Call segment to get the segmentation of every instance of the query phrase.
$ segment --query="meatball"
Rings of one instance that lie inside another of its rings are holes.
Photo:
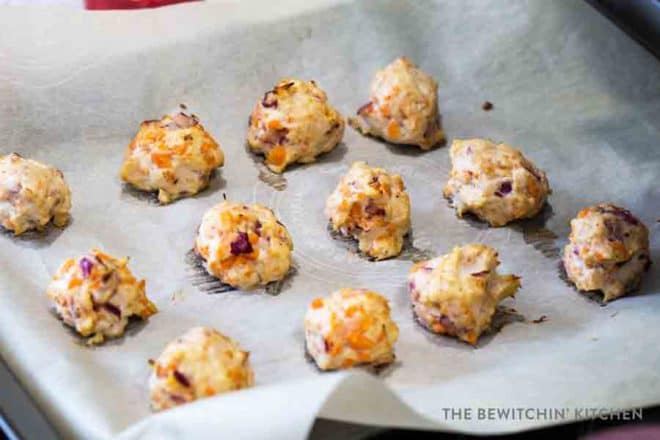
[[[224,164],[224,155],[218,144],[204,128],[196,117],[180,112],[165,116],[160,120],[155,120],[142,122],[138,133],[128,146],[120,172],[120,179],[144,191],[157,191],[159,203],[164,204],[172,202],[179,198],[196,194],[208,186],[212,172]]]
[[[221,281],[234,287],[247,290],[283,279],[290,269],[293,246],[292,240],[285,226],[279,222],[271,210],[259,204],[247,205],[223,201],[205,213],[198,231],[195,244],[195,251],[205,262],[206,271]]]
[[[407,58],[402,57],[395,60],[383,70],[377,72],[371,86],[369,102],[358,109],[356,118],[349,119],[349,124],[362,133],[381,138],[389,142],[399,144],[418,145],[422,150],[427,150],[445,141],[445,135],[442,129],[438,106],[437,90],[438,86],[433,78],[410,62]]]
[[[74,328],[82,337],[89,337],[88,344],[102,343],[106,337],[117,337],[122,335],[131,317],[147,318],[157,312],[157,308],[145,295],[145,280],[137,280],[127,266],[128,258],[116,258],[94,248],[86,255],[77,259],[69,259],[64,262],[53,277],[46,294],[54,305],[56,312],[66,324]]]
[[[384,365],[393,361],[395,357],[393,351],[399,333],[397,325],[392,321],[387,300],[377,293],[364,289],[353,289],[345,288],[334,292],[326,298],[317,298],[311,303],[304,320],[307,351],[321,370],[329,370],[347,368],[360,364]]]
[[[520,286],[520,278],[514,275],[501,275],[496,272],[499,264],[497,251],[490,247],[478,244],[472,244],[461,247],[455,247],[451,253],[413,265],[408,277],[408,288],[411,296],[414,314],[422,325],[434,333],[450,335],[475,346],[482,332],[488,328],[499,302],[509,296],[513,296]]]
[[[496,144],[486,139],[471,139],[467,140],[455,140],[452,144],[450,153],[452,164],[450,178],[444,189],[444,196],[450,200],[460,217],[468,211],[493,226],[502,226],[514,220],[534,217],[542,209],[551,190],[544,172],[539,169],[518,150],[504,144]]]
[[[248,132],[248,144],[253,152],[264,155],[266,164],[273,172],[282,173],[288,165],[296,162],[307,163],[313,162],[318,155],[333,150],[342,139],[345,125],[343,118],[338,111],[328,104],[326,93],[318,87],[314,81],[307,82],[290,78],[282,80],[256,104],[250,116]]]
[[[359,250],[374,259],[381,260],[398,255],[402,249],[404,236],[410,231],[410,201],[402,178],[398,175],[388,173],[385,169],[370,167],[364,162],[354,162],[346,175],[342,177],[337,187],[329,197],[326,204],[326,214],[329,218],[332,230],[357,239],[359,243]]]
[[[28,230],[34,229],[41,230],[51,221],[58,227],[62,227],[67,224],[71,205],[69,188],[64,180],[62,171],[33,160],[24,158],[18,154],[13,153],[5,156],[0,156],[0,225],[18,235]]]
[[[571,223],[571,231],[568,244],[564,247],[563,263],[568,277],[581,291],[602,291],[605,302],[616,299],[637,288],[641,281],[642,275],[651,265],[648,229],[630,211],[611,204],[601,204],[582,209]]]
[[[254,384],[254,375],[249,363],[249,353],[242,350],[236,342],[213,329],[204,327],[194,327],[169,344],[155,361],[149,361],[152,365],[152,373],[149,380],[150,395],[152,409],[157,411],[170,408],[202,398],[249,387]]]

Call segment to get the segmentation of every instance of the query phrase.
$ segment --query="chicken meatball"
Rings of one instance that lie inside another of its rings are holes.
[[[410,201],[402,178],[398,175],[389,173],[381,168],[370,167],[364,162],[354,162],[346,175],[342,177],[337,187],[329,197],[326,204],[326,214],[329,218],[332,230],[359,240],[359,250],[373,259],[380,260],[395,256],[401,252],[405,235],[410,231]]]
[[[18,235],[28,230],[36,229],[41,231],[51,221],[58,227],[64,227],[68,222],[71,205],[69,188],[64,180],[62,171],[33,160],[24,158],[18,154],[13,153],[5,156],[0,156],[0,225]]]
[[[411,296],[414,313],[420,323],[432,332],[454,336],[463,341],[475,345],[482,332],[489,327],[497,305],[501,300],[514,295],[520,286],[520,278],[514,275],[502,275],[497,273],[498,254],[495,249],[479,244],[472,244],[461,247],[455,247],[451,253],[413,265],[408,277],[408,288]]]
[[[203,259],[207,272],[224,283],[242,289],[247,290],[283,279],[290,269],[293,244],[289,233],[284,225],[280,223],[271,210],[259,204],[247,205],[223,201],[205,213],[198,231],[194,251]]]
[[[208,186],[212,172],[224,164],[224,154],[217,143],[199,122],[196,117],[180,112],[165,116],[161,119],[142,122],[138,133],[128,146],[120,172],[120,179],[143,191],[158,192],[158,199],[161,204],[167,204],[182,197],[196,194]]]
[[[249,363],[249,353],[242,350],[236,342],[213,329],[204,327],[194,327],[169,344],[155,361],[150,361],[152,368],[149,384],[152,409],[157,411],[167,409],[199,399],[252,386],[254,382],[254,375]]]
[[[264,155],[266,164],[273,172],[282,173],[287,166],[295,162],[308,163],[315,161],[316,157],[335,148],[342,139],[345,125],[343,118],[338,111],[328,104],[326,93],[318,87],[314,81],[307,82],[295,79],[283,79],[256,104],[250,116],[248,132],[248,144],[253,152]]]
[[[102,343],[106,337],[117,337],[122,335],[131,317],[147,318],[157,312],[157,308],[145,295],[145,280],[137,280],[127,266],[128,258],[116,258],[94,248],[88,254],[77,259],[69,259],[64,262],[53,277],[47,291],[47,296],[53,303],[56,312],[66,324],[74,328],[82,337],[89,337],[88,344]]]
[[[486,139],[471,139],[467,140],[455,140],[452,144],[450,153],[452,164],[450,178],[444,189],[444,196],[449,199],[456,210],[459,217],[468,212],[487,222],[492,226],[502,226],[514,220],[534,217],[542,209],[550,192],[548,181],[544,172],[539,169],[518,150],[504,144],[496,144]]]
[[[627,210],[612,204],[601,204],[582,209],[571,223],[571,231],[568,244],[564,248],[563,262],[568,278],[582,291],[601,291],[605,302],[618,298],[636,289],[639,285],[643,274],[650,266],[649,232],[645,225]]]
[[[304,322],[307,351],[321,370],[348,368],[360,364],[384,365],[392,362],[395,357],[393,351],[399,333],[397,325],[392,321],[387,300],[382,296],[369,290],[343,288],[324,298],[317,298],[311,304],[306,314]]]
[[[438,107],[437,84],[433,78],[410,62],[407,58],[402,57],[395,60],[385,68],[377,72],[371,86],[369,102],[358,109],[356,118],[349,119],[349,124],[362,133],[381,138],[391,143],[415,145],[427,150],[445,141],[445,135],[442,129]]]

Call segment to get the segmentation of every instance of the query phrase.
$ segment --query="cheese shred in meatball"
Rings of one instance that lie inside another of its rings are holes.
[[[152,372],[149,381],[151,403],[152,409],[157,411],[167,409],[199,399],[249,387],[254,384],[254,375],[249,362],[249,353],[242,350],[236,342],[217,331],[206,327],[194,327],[169,344],[158,358],[151,362]]]
[[[89,337],[88,344],[102,343],[106,337],[117,337],[122,335],[131,317],[145,319],[157,312],[157,308],[145,295],[145,281],[136,279],[127,267],[128,259],[113,257],[97,249],[93,249],[86,255],[77,259],[69,259],[64,262],[53,277],[46,294],[54,306],[56,312],[66,324],[72,327],[83,337]]]
[[[196,194],[208,186],[212,172],[224,164],[224,155],[218,144],[204,128],[195,116],[190,116],[182,112],[164,116],[161,120],[146,121],[142,123],[136,136],[127,147],[120,173],[120,179],[143,191],[158,192],[159,203],[166,204],[182,197]]]
[[[360,251],[377,260],[393,257],[401,253],[405,235],[410,231],[410,201],[402,178],[398,175],[389,173],[381,168],[370,167],[364,162],[355,162],[346,175],[341,178],[338,186],[329,197],[326,204],[326,214],[329,218],[332,230],[358,240]]]
[[[288,231],[277,219],[271,210],[259,204],[247,205],[223,201],[205,213],[199,228],[195,244],[195,251],[205,262],[206,271],[225,283],[244,290],[252,289],[284,278],[290,269],[293,244]]]
[[[472,345],[476,344],[479,337],[489,326],[498,304],[501,300],[514,295],[520,286],[520,278],[514,275],[503,275],[496,273],[499,263],[495,249],[479,244],[473,244],[455,248],[449,254],[416,264],[411,269],[408,279],[408,287],[416,317],[420,323],[434,333],[451,335]]]
[[[601,291],[605,302],[618,298],[636,289],[639,285],[643,274],[651,265],[648,229],[630,211],[612,204],[601,204],[582,209],[571,223],[571,231],[568,244],[564,248],[563,262],[568,278],[582,291]]]
[[[24,158],[18,154],[13,153],[5,156],[0,156],[0,225],[18,235],[29,230],[43,230],[51,220],[55,226],[62,227],[67,224],[71,207],[70,190],[63,178],[62,172],[55,168],[43,164],[34,160]]]
[[[391,143],[415,145],[427,150],[445,141],[445,135],[442,129],[440,116],[438,108],[437,83],[432,77],[414,65],[406,58],[398,58],[385,68],[377,72],[371,86],[370,101],[358,109],[356,118],[349,119],[349,124],[364,134],[381,138]]]
[[[265,156],[265,163],[274,172],[281,173],[292,163],[309,163],[315,161],[317,156],[334,149],[343,137],[345,123],[340,113],[330,105],[325,92],[319,88],[315,82],[287,78],[281,80],[272,90],[267,92],[261,100],[257,102],[250,116],[247,140],[252,151]]]
[[[348,368],[361,364],[381,365],[391,363],[394,359],[393,349],[398,337],[399,332],[397,326],[390,317],[390,309],[386,299],[377,293],[364,289],[355,289],[343,288],[324,298],[318,298],[311,302],[304,321],[307,351],[321,370],[330,370]]]
[[[497,144],[485,139],[471,139],[467,140],[455,140],[452,144],[450,153],[452,164],[450,178],[445,187],[444,194],[456,209],[458,216],[462,216],[466,213],[471,213],[493,226],[502,226],[514,220],[533,217],[541,210],[545,203],[550,190],[545,173],[524,157],[520,151],[505,144]]]

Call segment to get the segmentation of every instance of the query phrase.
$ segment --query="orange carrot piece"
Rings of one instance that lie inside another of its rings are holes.
[[[152,160],[156,165],[157,167],[162,168],[167,168],[171,167],[171,152],[154,152],[150,155]]]
[[[277,145],[268,153],[266,161],[269,164],[280,166],[285,162],[286,158],[286,148],[280,145]]]
[[[358,350],[363,349],[367,349],[373,347],[374,342],[372,341],[363,334],[359,332],[350,332],[347,337],[348,344],[353,348]]]
[[[387,131],[387,136],[392,139],[398,139],[400,135],[400,128],[397,122],[393,120],[388,124]]]
[[[269,129],[278,130],[282,128],[282,125],[280,121],[276,119],[275,119],[268,121],[268,127]]]

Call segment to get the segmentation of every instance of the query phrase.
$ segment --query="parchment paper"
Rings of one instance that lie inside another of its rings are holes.
[[[51,229],[43,236],[0,235],[0,352],[64,435],[82,438],[304,438],[315,416],[373,424],[490,433],[514,431],[556,422],[545,420],[469,420],[445,417],[443,407],[623,408],[660,403],[660,353],[657,344],[660,333],[660,237],[657,220],[660,216],[660,63],[582,2],[513,1],[405,1],[333,2],[315,1],[193,3],[150,11],[93,13],[60,9],[0,8],[0,153],[15,151],[61,168],[73,192],[72,223],[63,230]],[[255,101],[283,75],[316,80],[346,117],[365,101],[373,72],[403,54],[439,79],[442,118],[450,140],[478,135],[520,146],[548,174],[553,192],[541,221],[495,229],[457,218],[440,194],[450,167],[447,146],[424,154],[413,148],[388,146],[347,129],[343,145],[314,164],[296,167],[286,173],[287,189],[278,192],[258,179],[258,170],[244,149],[247,117]],[[322,209],[326,197],[352,161],[362,159],[402,174],[411,196],[414,245],[439,255],[467,242],[481,242],[499,248],[503,271],[521,275],[523,286],[518,295],[502,304],[517,311],[500,314],[501,330],[483,338],[476,348],[425,332],[413,321],[404,281],[411,262],[401,259],[372,263],[360,259],[328,235]],[[271,205],[293,236],[297,271],[277,297],[262,292],[206,294],[192,285],[186,257],[202,214],[225,194],[233,200]],[[147,280],[148,293],[161,310],[147,324],[134,326],[125,337],[90,350],[49,312],[44,290],[59,263],[96,245],[117,256],[130,256],[133,273]],[[123,152],[141,120],[159,117],[179,104],[186,103],[221,144],[228,160],[207,191],[163,208],[122,189],[117,175]],[[565,243],[570,220],[582,206],[606,200],[627,206],[650,227],[653,264],[638,294],[603,306],[570,288],[558,275],[556,251]],[[321,374],[303,355],[302,317],[311,299],[343,286],[370,287],[388,297],[401,332],[395,364],[376,376],[361,370]],[[148,408],[147,359],[158,355],[168,342],[194,325],[210,325],[238,340],[250,352],[258,386],[151,416]],[[492,112],[481,111],[484,99],[495,103]],[[545,314],[545,323],[531,323]]]

